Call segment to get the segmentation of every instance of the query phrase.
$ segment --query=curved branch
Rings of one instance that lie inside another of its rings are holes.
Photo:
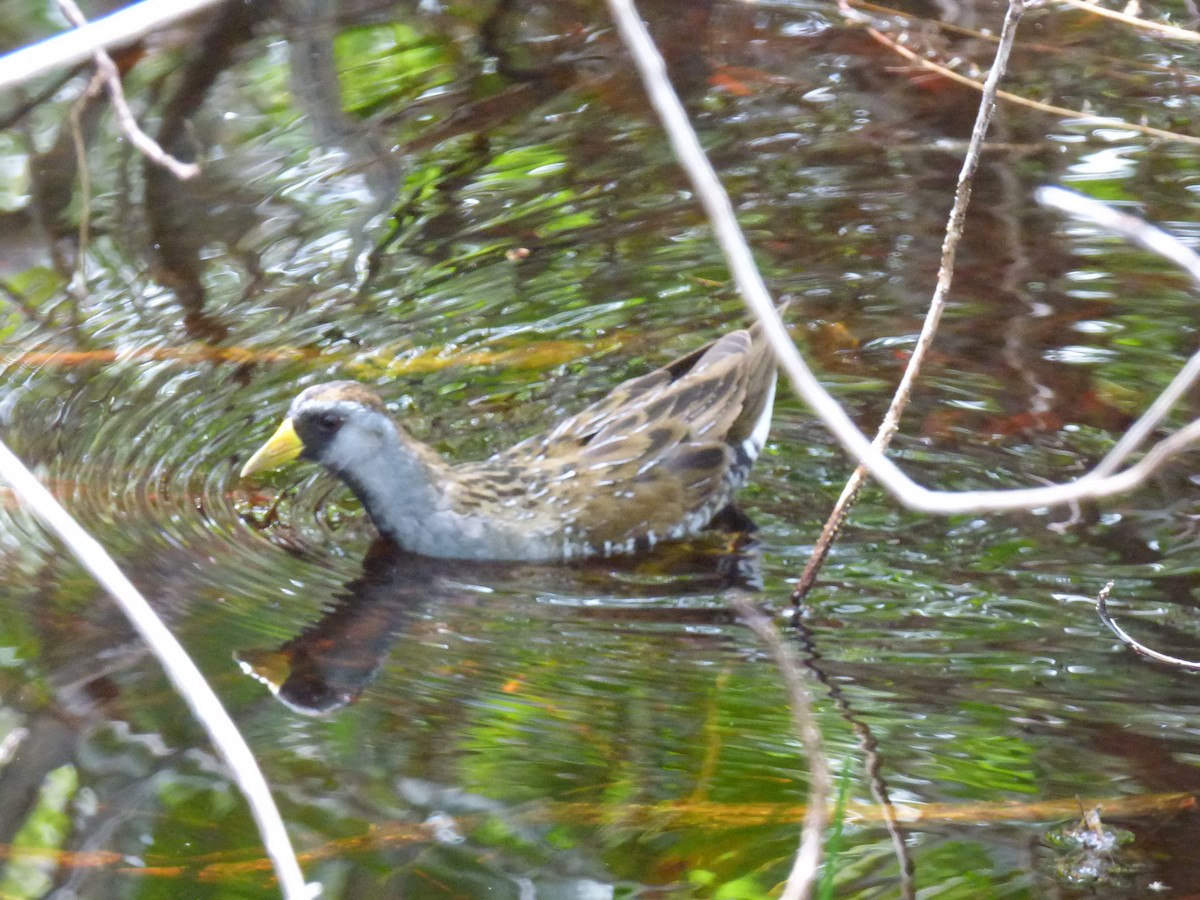
[[[1186,428],[1152,450],[1138,464],[1122,472],[1109,475],[1092,471],[1072,481],[1042,487],[952,492],[929,489],[913,481],[865,437],[838,402],[823,387],[789,338],[734,214],[732,204],[705,153],[679,99],[666,76],[665,63],[629,0],[608,0],[674,152],[695,187],[745,304],[759,321],[795,392],[807,402],[845,450],[906,507],[918,511],[944,515],[1037,508],[1121,493],[1140,485],[1160,464],[1199,436]],[[1175,440],[1187,432],[1186,440]]]
[[[0,89],[24,83],[59,68],[69,66],[89,58],[97,51],[132,41],[162,26],[224,1],[220,0],[144,0],[101,19],[0,57]]]
[[[1137,653],[1148,658],[1179,668],[1192,671],[1200,671],[1200,662],[1186,660],[1170,656],[1154,650],[1136,640],[1129,635],[1112,619],[1107,609],[1107,600],[1115,582],[1109,581],[1099,593],[1096,599],[1097,611],[1102,622],[1119,639]]]
[[[286,898],[294,900],[316,896],[320,885],[307,885],[269,787],[245,739],[190,656],[100,544],[88,534],[4,443],[0,440],[0,476],[52,533],[56,534],[90,574],[108,591],[157,659],[206,732],[246,798]]]

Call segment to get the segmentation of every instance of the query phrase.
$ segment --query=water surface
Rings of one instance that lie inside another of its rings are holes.
[[[478,458],[538,431],[606,391],[745,321],[726,269],[599,3],[342,4],[327,18],[247,3],[173,31],[121,57],[134,107],[166,146],[203,164],[200,180],[181,186],[131,153],[102,104],[79,108],[89,179],[80,186],[69,119],[86,77],[70,77],[2,131],[2,435],[122,564],[196,658],[256,750],[310,876],[332,897],[762,897],[787,876],[807,792],[807,772],[773,658],[731,612],[729,592],[761,582],[756,601],[780,611],[851,465],[798,401],[782,391],[771,441],[743,503],[761,527],[757,551],[735,560],[712,540],[628,560],[559,567],[435,565],[380,548],[347,491],[306,465],[240,484],[235,474],[304,386],[344,377],[375,384],[410,430],[454,459]],[[1090,598],[1113,578],[1120,620],[1165,653],[1197,654],[1198,487],[1186,457],[1134,495],[1075,508],[944,519],[913,515],[870,488],[836,547],[794,642],[814,673],[817,714],[831,765],[848,773],[846,826],[835,868],[835,897],[899,897],[906,864],[922,897],[1169,896],[1196,892],[1197,691],[1193,677],[1130,656],[1097,621]],[[880,420],[925,313],[975,94],[913,67],[822,4],[657,3],[644,10],[774,292],[820,377],[868,431]],[[1171,266],[1035,206],[1036,186],[1062,183],[1145,215],[1194,243],[1199,201],[1195,147],[1003,106],[984,155],[949,311],[894,450],[915,478],[946,488],[1016,486],[1083,473],[1196,348],[1195,292]],[[242,801],[184,706],[105,596],[8,494],[0,494],[0,839],[4,896],[274,897],[273,879]],[[1045,7],[1029,12],[1007,87],[1025,95],[1192,134],[1197,120],[1194,49]],[[986,67],[1002,8],[910,5],[922,44]],[[899,862],[867,772],[873,766],[899,809],[910,863]],[[1092,853],[1075,826],[1096,805],[1114,846]],[[31,4],[15,45],[58,27]]]

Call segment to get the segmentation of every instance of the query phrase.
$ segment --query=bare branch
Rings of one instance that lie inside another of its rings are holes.
[[[1194,30],[1185,29],[1165,23],[1159,23],[1105,8],[1095,3],[1084,0],[1059,0],[1057,1],[1087,12],[1114,20],[1151,33],[1155,35],[1186,42],[1200,43],[1200,34]]]
[[[1089,221],[1114,234],[1122,237],[1164,257],[1186,271],[1200,287],[1200,257],[1178,239],[1132,215],[1124,213],[1081,194],[1056,187],[1042,187],[1035,194],[1039,202],[1067,213],[1077,218]]]
[[[1160,255],[1184,269],[1200,287],[1200,257],[1175,237],[1135,217],[1118,211],[1083,195],[1055,187],[1043,187],[1034,194],[1039,202],[1101,227]],[[1163,419],[1200,376],[1200,351],[1197,351],[1141,417],[1130,427],[1122,438],[1094,469],[1095,474],[1106,475],[1113,473]]]
[[[1191,136],[1113,117],[1093,115],[1080,110],[1047,104],[1005,91],[998,91],[997,96],[1007,102],[1094,127],[1112,127],[1136,132],[1170,141],[1200,145],[1200,137]],[[866,32],[874,39],[916,65],[936,73],[952,81],[980,90],[979,82],[917,54],[876,29],[867,27]]]
[[[225,0],[144,0],[87,25],[0,57],[0,89],[27,82],[56,69],[76,64],[92,56],[96,50],[127,43],[164,25],[186,17]]]
[[[899,426],[900,419],[911,395],[911,391],[938,328],[952,283],[957,249],[961,240],[974,177],[995,107],[998,86],[1006,70],[1020,20],[1024,11],[1024,0],[1010,0],[992,67],[986,80],[972,133],[958,178],[954,200],[946,227],[936,285],[919,337],[872,445],[881,452],[886,451]],[[825,524],[793,594],[793,602],[799,602],[811,589],[848,512],[868,476],[866,467],[860,464],[852,474]]]
[[[181,161],[169,154],[140,128],[124,96],[120,74],[114,62],[105,50],[97,49],[92,55],[99,75],[107,86],[109,96],[121,128],[134,146],[149,159],[168,170],[183,181],[199,175],[200,169],[195,163]],[[67,19],[79,28],[86,26],[88,22],[74,0],[56,0]],[[81,173],[86,167],[86,161],[81,157],[80,162]]]
[[[1187,670],[1200,671],[1200,662],[1186,660],[1170,656],[1154,650],[1137,641],[1125,632],[1110,616],[1107,609],[1107,601],[1115,582],[1110,581],[1102,589],[1096,598],[1097,612],[1103,624],[1107,627],[1124,643],[1139,654],[1154,660]]]
[[[833,397],[820,384],[795,347],[784,328],[735,217],[731,203],[704,152],[682,106],[666,76],[665,65],[630,0],[609,0],[609,5],[679,161],[689,177],[709,217],[715,235],[748,308],[763,325],[764,333],[797,394],[804,399],[849,454],[866,467],[874,478],[908,508],[923,512],[949,514],[1037,508],[1121,493],[1139,485],[1154,471],[1153,464],[1161,464],[1199,436],[1190,426],[1153,449],[1139,464],[1113,475],[1091,472],[1073,481],[1041,487],[956,492],[934,491],[912,481],[897,465],[872,446]]]
[[[276,872],[285,898],[292,900],[317,896],[319,884],[307,885],[267,783],[248,745],[207,681],[181,645],[100,544],[86,532],[1,440],[0,443],[0,476],[46,527],[58,536],[76,558],[110,594],[160,662],[167,675],[206,731],[246,798]]]

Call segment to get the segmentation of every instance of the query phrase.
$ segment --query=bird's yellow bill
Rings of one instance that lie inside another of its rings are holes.
[[[294,459],[299,455],[303,447],[302,441],[296,433],[291,418],[286,418],[270,439],[249,459],[240,472],[240,479],[261,471],[270,470]]]

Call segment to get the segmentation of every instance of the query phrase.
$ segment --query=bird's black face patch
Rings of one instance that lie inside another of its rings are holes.
[[[329,445],[336,437],[345,422],[345,417],[337,411],[328,409],[315,409],[302,412],[294,417],[293,426],[303,445],[300,456],[305,460],[320,461]]]

